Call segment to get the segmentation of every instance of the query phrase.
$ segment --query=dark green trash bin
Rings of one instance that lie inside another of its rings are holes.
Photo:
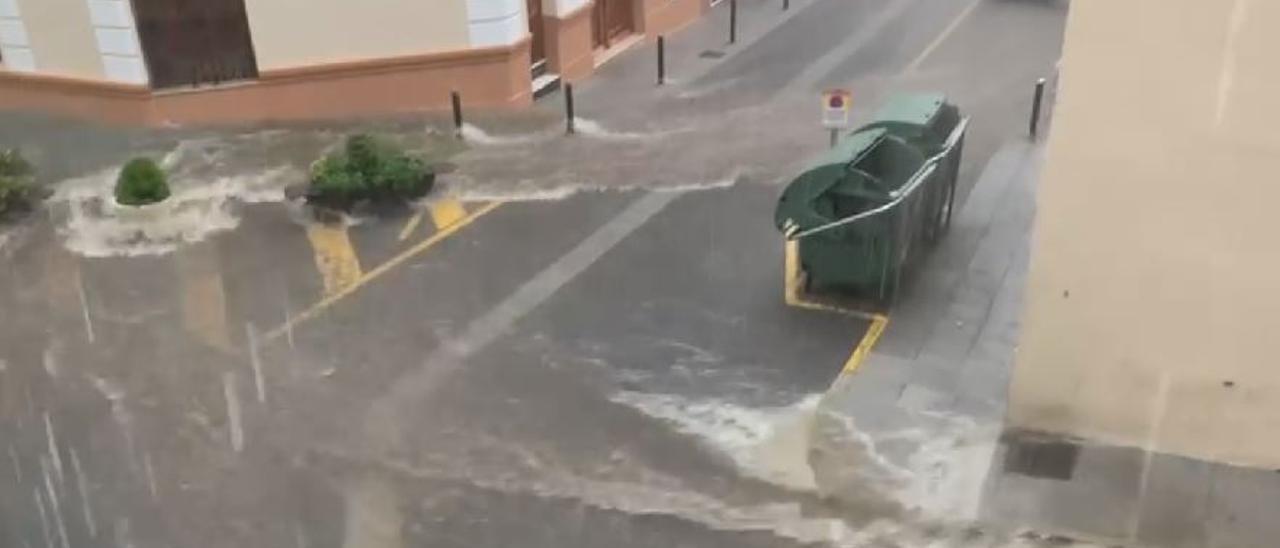
[[[874,121],[852,132],[789,185],[780,198],[775,213],[775,224],[790,240],[796,240],[806,286],[840,288],[887,302],[897,291],[902,270],[924,242],[937,241],[949,227],[967,119],[941,94],[896,95],[877,115]]]

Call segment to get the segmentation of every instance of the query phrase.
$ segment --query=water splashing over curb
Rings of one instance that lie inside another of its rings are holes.
[[[223,177],[201,183],[178,180],[173,183],[173,196],[156,207],[164,209],[153,214],[115,205],[113,194],[115,170],[111,169],[63,183],[51,201],[66,204],[66,224],[60,229],[69,250],[90,257],[158,255],[171,252],[181,245],[202,241],[215,233],[235,228],[240,221],[235,209],[236,204],[280,202],[284,200],[284,185],[302,177],[296,168],[282,166],[255,173]]]

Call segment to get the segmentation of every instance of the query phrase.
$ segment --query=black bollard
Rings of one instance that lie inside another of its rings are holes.
[[[658,85],[663,85],[665,82],[665,36],[658,36],[657,41],[657,57]]]
[[[1046,80],[1041,78],[1036,82],[1029,128],[1030,135],[1033,140],[1038,137],[1038,127],[1041,114],[1042,102]]]
[[[575,120],[574,109],[573,88],[572,84],[565,84],[564,88],[566,112],[566,133],[571,135],[575,133]]]
[[[458,91],[451,91],[451,98],[454,122],[455,130],[455,137],[462,139],[462,134],[463,122],[462,107],[460,95]]]

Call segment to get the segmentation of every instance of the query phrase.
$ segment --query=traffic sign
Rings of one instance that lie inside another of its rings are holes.
[[[852,92],[845,89],[832,89],[823,92],[822,105],[823,105],[822,118],[823,126],[830,129],[843,129],[849,126],[849,116],[852,104]]]

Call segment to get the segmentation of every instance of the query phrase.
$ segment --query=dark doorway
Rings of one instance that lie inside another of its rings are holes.
[[[140,40],[153,88],[166,88],[202,85],[257,78],[258,71],[243,0],[133,0]]]
[[[596,0],[593,9],[593,35],[596,48],[607,48],[620,38],[634,31],[634,5],[632,0]]]

